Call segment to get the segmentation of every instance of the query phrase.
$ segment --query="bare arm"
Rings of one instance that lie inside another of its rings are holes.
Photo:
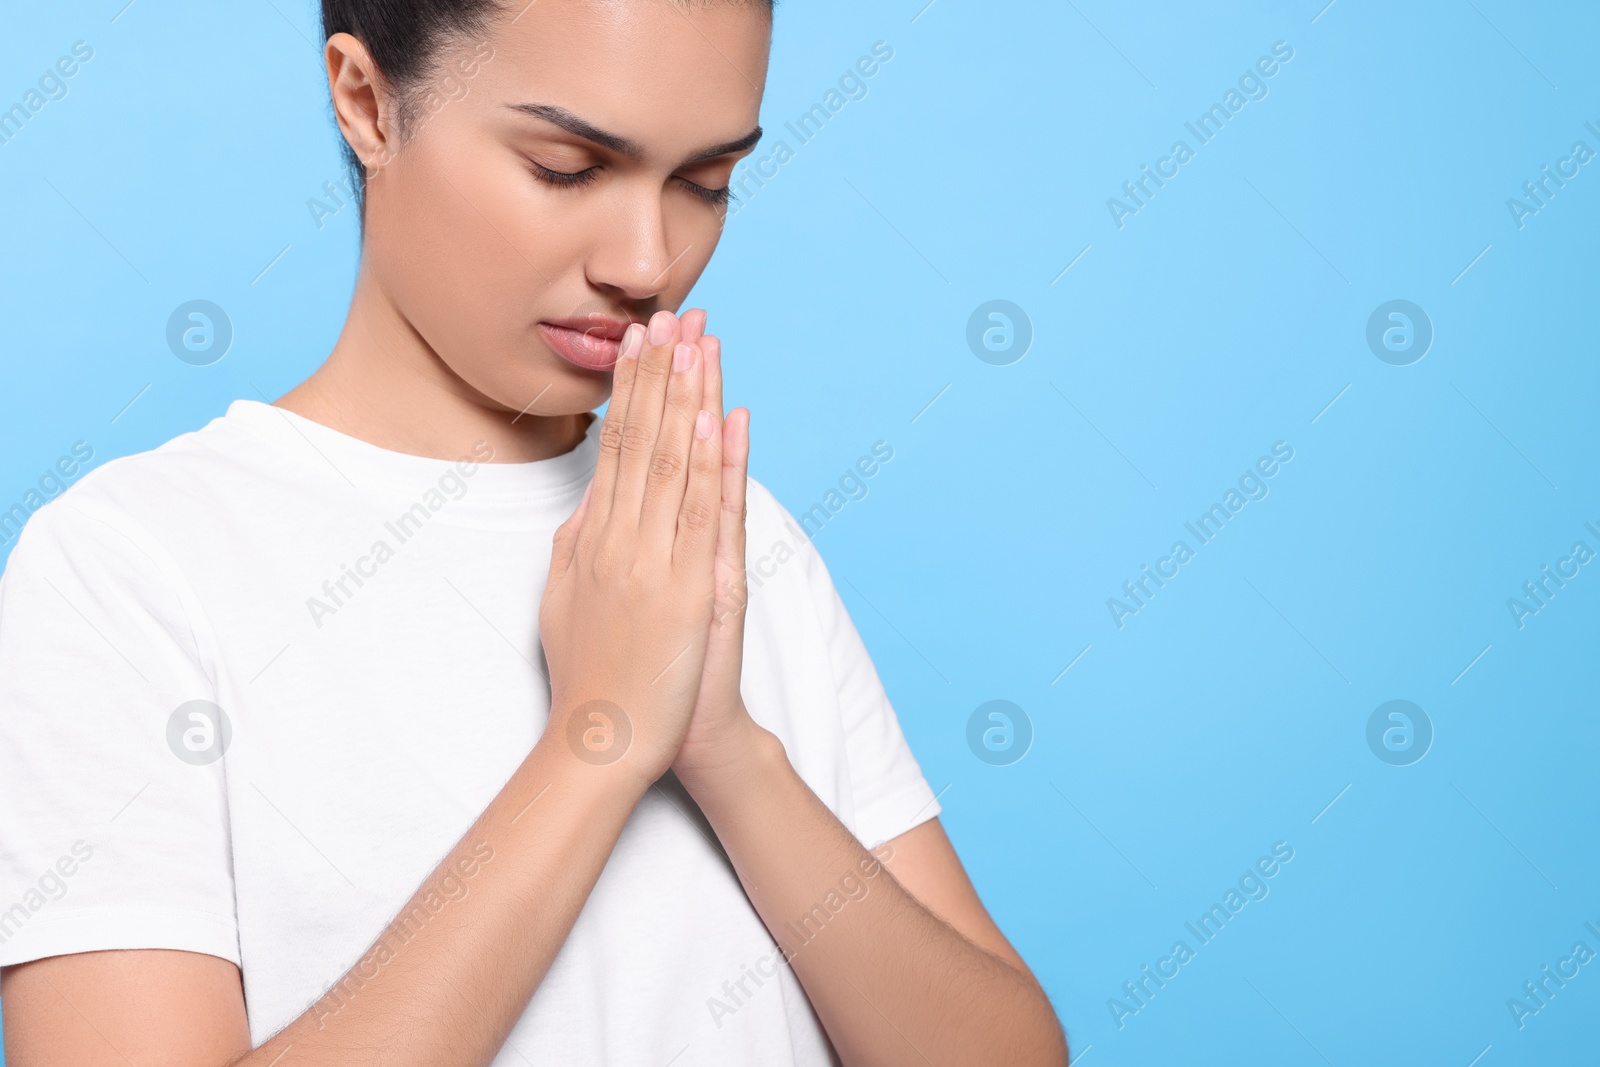
[[[680,325],[663,312],[668,339],[647,344],[636,334],[617,370],[594,479],[584,501],[556,536],[539,622],[552,680],[551,715],[545,733],[505,786],[361,959],[333,989],[260,1047],[251,1051],[238,969],[228,961],[190,952],[136,950],[70,954],[6,969],[3,994],[8,1061],[14,1067],[158,1065],[162,1067],[286,1067],[378,1062],[398,1067],[488,1063],[496,1055],[560,949],[642,793],[666,770],[683,739],[700,677],[708,629],[721,476],[720,416],[700,419],[704,363],[692,347],[688,366],[673,366]],[[608,734],[592,715],[597,708],[626,716],[632,730]],[[617,754],[586,748],[589,726],[599,726],[598,743],[631,736]],[[441,893],[443,880],[467,892]]]
[[[591,891],[632,808],[647,787],[634,776],[583,765],[548,739],[539,743],[480,818],[419,889],[407,907],[344,978],[295,1021],[252,1052],[238,970],[228,961],[193,953],[152,950],[86,953],[47,958],[7,970],[0,1001],[4,1006],[8,1059],[13,1066],[147,1064],[174,1067],[345,1064],[364,1061],[424,1065],[490,1062],[536,989]],[[438,889],[447,874],[468,891],[452,900]]]
[[[723,750],[730,758],[720,771],[683,780],[728,852],[749,897],[794,970],[846,1065],[1003,1064],[1058,1067],[1067,1063],[1067,1047],[1053,1008],[1026,965],[987,915],[936,819],[921,825],[869,853],[798,776],[776,737],[750,722],[745,742]]]
[[[937,820],[925,823],[887,843],[882,860],[867,851],[799,777],[777,737],[754,722],[740,695],[744,614],[748,601],[744,523],[748,432],[732,434],[733,454],[724,457],[714,605],[704,669],[689,730],[672,767],[708,819],[732,861],[748,896],[798,977],[846,1065],[1007,1064],[1050,1067],[1066,1064],[1068,1053],[1061,1027],[1042,988],[985,910]],[[721,405],[720,340],[706,335],[706,406],[717,413]],[[729,1010],[754,980],[744,975],[730,975]]]

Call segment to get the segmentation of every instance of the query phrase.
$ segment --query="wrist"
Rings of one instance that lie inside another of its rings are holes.
[[[740,703],[739,715],[721,731],[714,745],[703,745],[690,757],[684,752],[673,765],[673,769],[685,788],[704,810],[726,796],[748,795],[748,790],[761,782],[769,780],[774,773],[790,769],[786,750],[777,735],[756,723]]]
[[[523,765],[556,787],[575,793],[592,792],[625,798],[634,804],[666,768],[648,752],[647,745],[632,733],[631,724],[624,718],[597,719],[579,710],[565,710],[553,708],[549,722]]]

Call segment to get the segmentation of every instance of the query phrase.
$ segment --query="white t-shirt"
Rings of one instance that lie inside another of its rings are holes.
[[[599,419],[574,451],[541,462],[496,464],[481,441],[455,462],[390,452],[260,401],[237,400],[222,417],[155,450],[106,463],[31,516],[0,580],[0,965],[86,950],[164,948],[214,954],[241,966],[252,1038],[257,1045],[313,1004],[337,1006],[328,989],[358,960],[501,788],[543,731],[550,697],[536,621],[555,528],[574,510],[595,468]],[[639,803],[570,935],[495,1063],[665,1064],[826,1064],[834,1061],[822,1028],[698,810],[670,772]],[[754,718],[779,736],[802,778],[865,846],[876,846],[940,812],[822,559],[772,494],[752,480],[747,525],[751,571],[742,692]],[[468,873],[436,900],[447,922],[451,892],[471,892]]]

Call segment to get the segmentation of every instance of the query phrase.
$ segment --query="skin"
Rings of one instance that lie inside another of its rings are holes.
[[[91,951],[6,968],[0,990],[9,1064],[209,1066],[372,1063],[376,1065],[489,1064],[559,950],[639,798],[670,767],[706,815],[756,909],[788,956],[844,1064],[1065,1064],[1068,1054],[1058,1021],[1036,980],[985,910],[936,818],[868,853],[794,772],[777,737],[754,722],[739,693],[745,590],[744,521],[749,411],[723,412],[721,347],[700,310],[674,315],[715,249],[725,212],[685,185],[722,189],[745,148],[688,163],[705,149],[738,141],[755,129],[771,35],[765,8],[723,2],[686,7],[654,0],[543,0],[440,54],[447,61],[492,49],[467,89],[402,139],[394,96],[359,40],[338,34],[327,45],[328,74],[342,132],[370,171],[363,259],[347,324],[326,364],[277,404],[383,448],[438,458],[458,456],[465,441],[489,440],[499,462],[540,460],[575,448],[594,409],[609,398],[596,474],[583,503],[557,533],[539,620],[552,680],[551,725],[504,788],[416,894],[419,901],[442,876],[493,847],[454,923],[429,924],[336,1012],[321,1002],[252,1051],[238,968],[219,957],[167,950]],[[556,356],[533,324],[592,312],[631,322],[624,357],[611,372],[578,368]],[[597,698],[625,710],[633,736],[622,757],[602,767],[578,760],[565,741],[568,720]],[[639,145],[635,160],[505,105],[552,104]],[[848,873],[867,887],[804,944],[790,932]],[[538,183],[528,161],[567,173],[597,167],[598,181],[569,190]]]

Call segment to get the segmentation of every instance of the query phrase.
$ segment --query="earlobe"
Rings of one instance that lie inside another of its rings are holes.
[[[379,169],[392,152],[389,135],[388,95],[380,90],[381,76],[370,53],[361,41],[348,33],[335,33],[324,46],[330,93],[336,119],[346,141],[370,174]]]

